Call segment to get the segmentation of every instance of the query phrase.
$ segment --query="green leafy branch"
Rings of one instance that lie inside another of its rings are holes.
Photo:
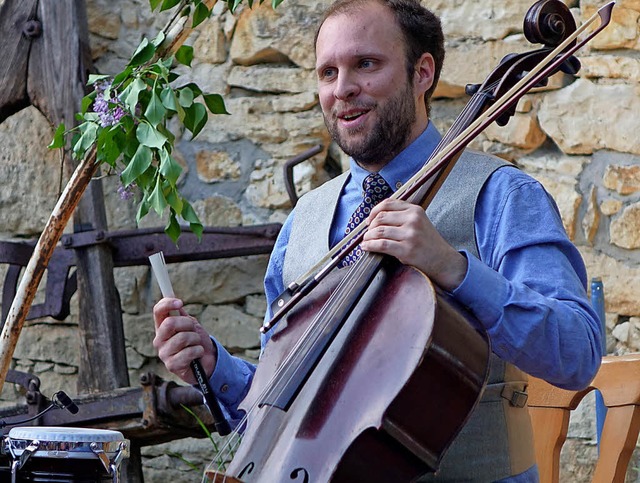
[[[167,120],[175,115],[194,136],[200,131],[206,122],[207,112],[226,113],[221,96],[204,94],[193,84],[176,87],[178,75],[172,69],[175,60],[186,65],[190,64],[194,52],[188,47],[181,47],[189,33],[188,20],[193,25],[197,19],[184,15],[186,11],[207,8],[205,17],[210,16],[217,0],[184,0],[175,4],[179,9],[162,33],[152,41],[143,40],[127,67],[109,83],[103,78],[91,78],[96,91],[85,98],[79,118],[81,124],[71,130],[73,155],[80,160],[57,202],[37,242],[18,286],[3,327],[0,348],[0,391],[4,384],[21,331],[47,266],[70,218],[99,166],[103,163],[113,166],[119,163],[124,165],[124,183],[138,184],[144,190],[138,217],[144,216],[150,208],[160,212],[169,205],[171,213],[167,231],[175,242],[181,230],[176,217],[185,218],[197,233],[202,226],[190,205],[178,193],[176,188],[177,164],[171,156],[174,137],[167,128]],[[50,147],[64,149],[66,128],[59,125]],[[150,0],[152,6],[168,6],[173,1],[165,0],[161,3]],[[237,7],[241,2],[232,1],[231,7]],[[100,108],[96,113],[96,101]]]
[[[157,10],[162,11],[180,6],[180,14],[187,17],[193,13],[193,27],[197,26],[203,21],[210,16],[212,12],[212,8],[208,7],[202,0],[149,0],[152,11]],[[232,13],[242,4],[243,0],[226,0],[225,2]],[[272,0],[272,7],[276,9],[284,0]],[[247,0],[248,7],[252,8],[256,0]],[[259,0],[258,4],[263,4],[264,0]]]
[[[179,75],[174,69],[180,64],[190,67],[194,56],[193,47],[181,45],[173,54],[167,54],[167,43],[171,42],[163,31],[152,40],[143,39],[123,71],[112,77],[105,75],[91,75],[88,83],[95,89],[83,99],[81,112],[77,115],[78,125],[68,130],[62,124],[57,129],[49,148],[64,148],[68,134],[74,135],[71,142],[73,158],[83,159],[91,147],[96,146],[96,163],[104,163],[120,174],[123,196],[136,185],[142,193],[136,217],[138,222],[152,210],[161,216],[169,207],[169,220],[164,230],[176,243],[181,231],[179,219],[188,222],[192,231],[200,238],[203,227],[191,204],[178,192],[177,183],[182,169],[172,155],[175,136],[168,128],[168,121],[176,117],[194,139],[207,123],[209,114],[228,114],[222,97],[218,94],[205,93],[194,82],[179,86]],[[178,17],[190,18],[193,28],[212,15],[214,1],[206,3],[202,0],[149,0],[152,10],[179,9]],[[243,0],[228,0],[227,4],[233,12]],[[271,0],[274,7],[280,4],[283,0]],[[254,5],[254,0],[246,0],[250,7]]]

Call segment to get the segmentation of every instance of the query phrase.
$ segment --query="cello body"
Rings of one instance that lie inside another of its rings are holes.
[[[271,399],[261,399],[277,371],[302,335],[308,322],[325,302],[334,284],[327,277],[328,290],[317,290],[280,322],[264,351],[251,388],[240,408],[251,411],[241,443],[225,475],[244,482],[393,482],[413,481],[421,475],[436,470],[441,459],[480,398],[486,380],[490,350],[487,340],[473,328],[460,310],[443,293],[438,293],[425,275],[389,259],[382,266],[310,374],[286,407],[275,407]],[[210,475],[213,481],[227,481],[223,475]]]

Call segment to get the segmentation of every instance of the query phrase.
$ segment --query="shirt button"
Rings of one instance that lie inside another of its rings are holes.
[[[397,189],[400,189],[402,187],[403,183],[401,181],[397,181],[395,185],[396,190]]]
[[[220,388],[220,392],[225,393],[229,390],[229,388],[228,384],[223,384]]]

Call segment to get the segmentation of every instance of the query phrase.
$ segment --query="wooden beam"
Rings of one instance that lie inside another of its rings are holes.
[[[30,104],[27,93],[27,72],[32,39],[24,34],[24,30],[28,28],[28,22],[36,16],[37,0],[24,0],[20,1],[6,1],[0,5],[0,45],[2,45],[3,57],[0,68],[0,123],[13,114],[19,111]]]

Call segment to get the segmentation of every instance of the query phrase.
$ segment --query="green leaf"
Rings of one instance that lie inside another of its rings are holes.
[[[81,102],[81,113],[85,114],[94,101],[96,96],[96,92],[94,90],[93,92],[84,97],[83,98]]]
[[[274,9],[278,7],[284,0],[272,0],[272,6]]]
[[[183,199],[183,208],[180,214],[182,218],[186,221],[190,223],[201,223],[195,211],[189,202]]]
[[[134,69],[132,66],[127,66],[123,71],[119,73],[114,77],[112,85],[117,86],[123,82],[130,76]]]
[[[148,214],[149,210],[149,205],[148,203],[144,198],[140,203],[138,207],[137,215],[136,216],[136,221],[139,223],[142,218]]]
[[[184,205],[181,214],[182,218],[190,224],[190,228],[199,239],[201,238],[203,231],[203,226],[198,217],[195,211],[188,201],[184,200]]]
[[[171,157],[169,153],[165,148],[160,151],[160,162],[159,171],[170,184],[174,188],[182,171],[182,167]]]
[[[171,210],[170,219],[168,223],[165,228],[165,233],[171,238],[174,243],[177,243],[177,241],[181,232],[181,229],[176,217],[175,213]]]
[[[194,97],[195,99],[194,92],[188,87],[184,87],[179,89],[179,94],[178,101],[181,106],[186,108],[190,107],[193,103]]]
[[[185,114],[184,124],[187,129],[192,132],[193,138],[195,138],[205,125],[208,119],[207,111],[204,105],[200,103],[195,103],[190,107],[185,109],[186,116]]]
[[[153,89],[150,101],[144,114],[147,119],[151,124],[152,126],[157,127],[159,123],[163,121],[164,117],[166,114],[166,110],[160,98],[157,94]]]
[[[119,158],[121,154],[120,142],[117,138],[123,135],[122,130],[117,125],[109,129],[102,129],[99,134],[96,142],[97,154],[97,160],[106,163],[115,168],[117,159]]]
[[[160,94],[160,98],[165,108],[169,110],[175,111],[177,112],[179,107],[177,99],[175,93],[171,87],[165,87]]]
[[[198,85],[192,82],[181,87],[181,89],[183,89],[187,88],[191,90],[193,94],[194,99],[201,95],[202,91]]]
[[[211,113],[216,114],[230,114],[227,110],[222,96],[218,94],[205,94],[203,98],[207,107]]]
[[[180,0],[163,0],[162,5],[160,9],[160,11],[162,11],[170,9],[174,7],[180,3]]]
[[[82,120],[91,123],[98,123],[99,121],[99,116],[97,113],[91,112],[87,112],[82,116]]]
[[[124,186],[127,186],[134,182],[142,173],[144,173],[151,164],[152,160],[152,153],[151,149],[143,144],[140,144],[136,152],[123,172],[121,176],[122,182]]]
[[[198,222],[199,223],[190,223],[190,228],[199,240],[201,240],[203,232],[203,227],[202,223]]]
[[[128,66],[135,67],[139,66],[151,60],[156,51],[156,47],[145,38],[144,38],[133,55],[130,61],[129,60]]]
[[[159,46],[160,46],[165,39],[166,37],[163,31],[160,31],[152,41],[151,43],[157,48]]]
[[[150,190],[155,186],[155,182],[157,175],[157,170],[155,166],[151,165],[146,171],[138,176],[136,180],[136,184],[141,188],[147,197],[148,197]]]
[[[192,27],[194,28],[205,20],[210,16],[211,12],[207,6],[203,3],[198,3],[195,9],[193,19]]]
[[[57,128],[54,135],[52,142],[48,146],[49,149],[55,149],[64,147],[65,143],[65,136],[64,138],[65,130],[65,126],[62,122]]]
[[[154,11],[158,6],[162,0],[149,0],[149,3],[152,11]]]
[[[121,93],[121,98],[132,115],[135,115],[137,105],[140,93],[148,88],[146,84],[141,78],[137,78]]]
[[[80,137],[75,144],[73,148],[74,154],[79,158],[83,156],[85,151],[96,141],[98,125],[92,122],[89,122],[79,126],[81,133]]]
[[[150,124],[142,122],[144,123],[139,124],[136,131],[136,137],[141,144],[146,146],[150,148],[155,148],[160,149],[167,141],[167,137],[165,136],[152,126]]]
[[[183,206],[183,202],[176,188],[174,186],[169,192],[166,197],[167,201],[172,209],[177,213],[182,212]]]
[[[164,195],[163,190],[163,184],[160,176],[158,175],[155,187],[151,194],[149,196],[148,200],[151,206],[156,212],[156,213],[161,216],[167,206],[167,202]]]
[[[171,149],[175,142],[175,135],[162,124],[159,124],[156,128],[159,132],[167,138],[168,144],[168,150],[171,151]]]
[[[192,46],[183,45],[176,51],[175,57],[178,62],[182,64],[190,67],[194,56],[194,51]]]
[[[87,85],[92,85],[101,80],[107,79],[111,76],[104,74],[90,74],[88,78]]]

